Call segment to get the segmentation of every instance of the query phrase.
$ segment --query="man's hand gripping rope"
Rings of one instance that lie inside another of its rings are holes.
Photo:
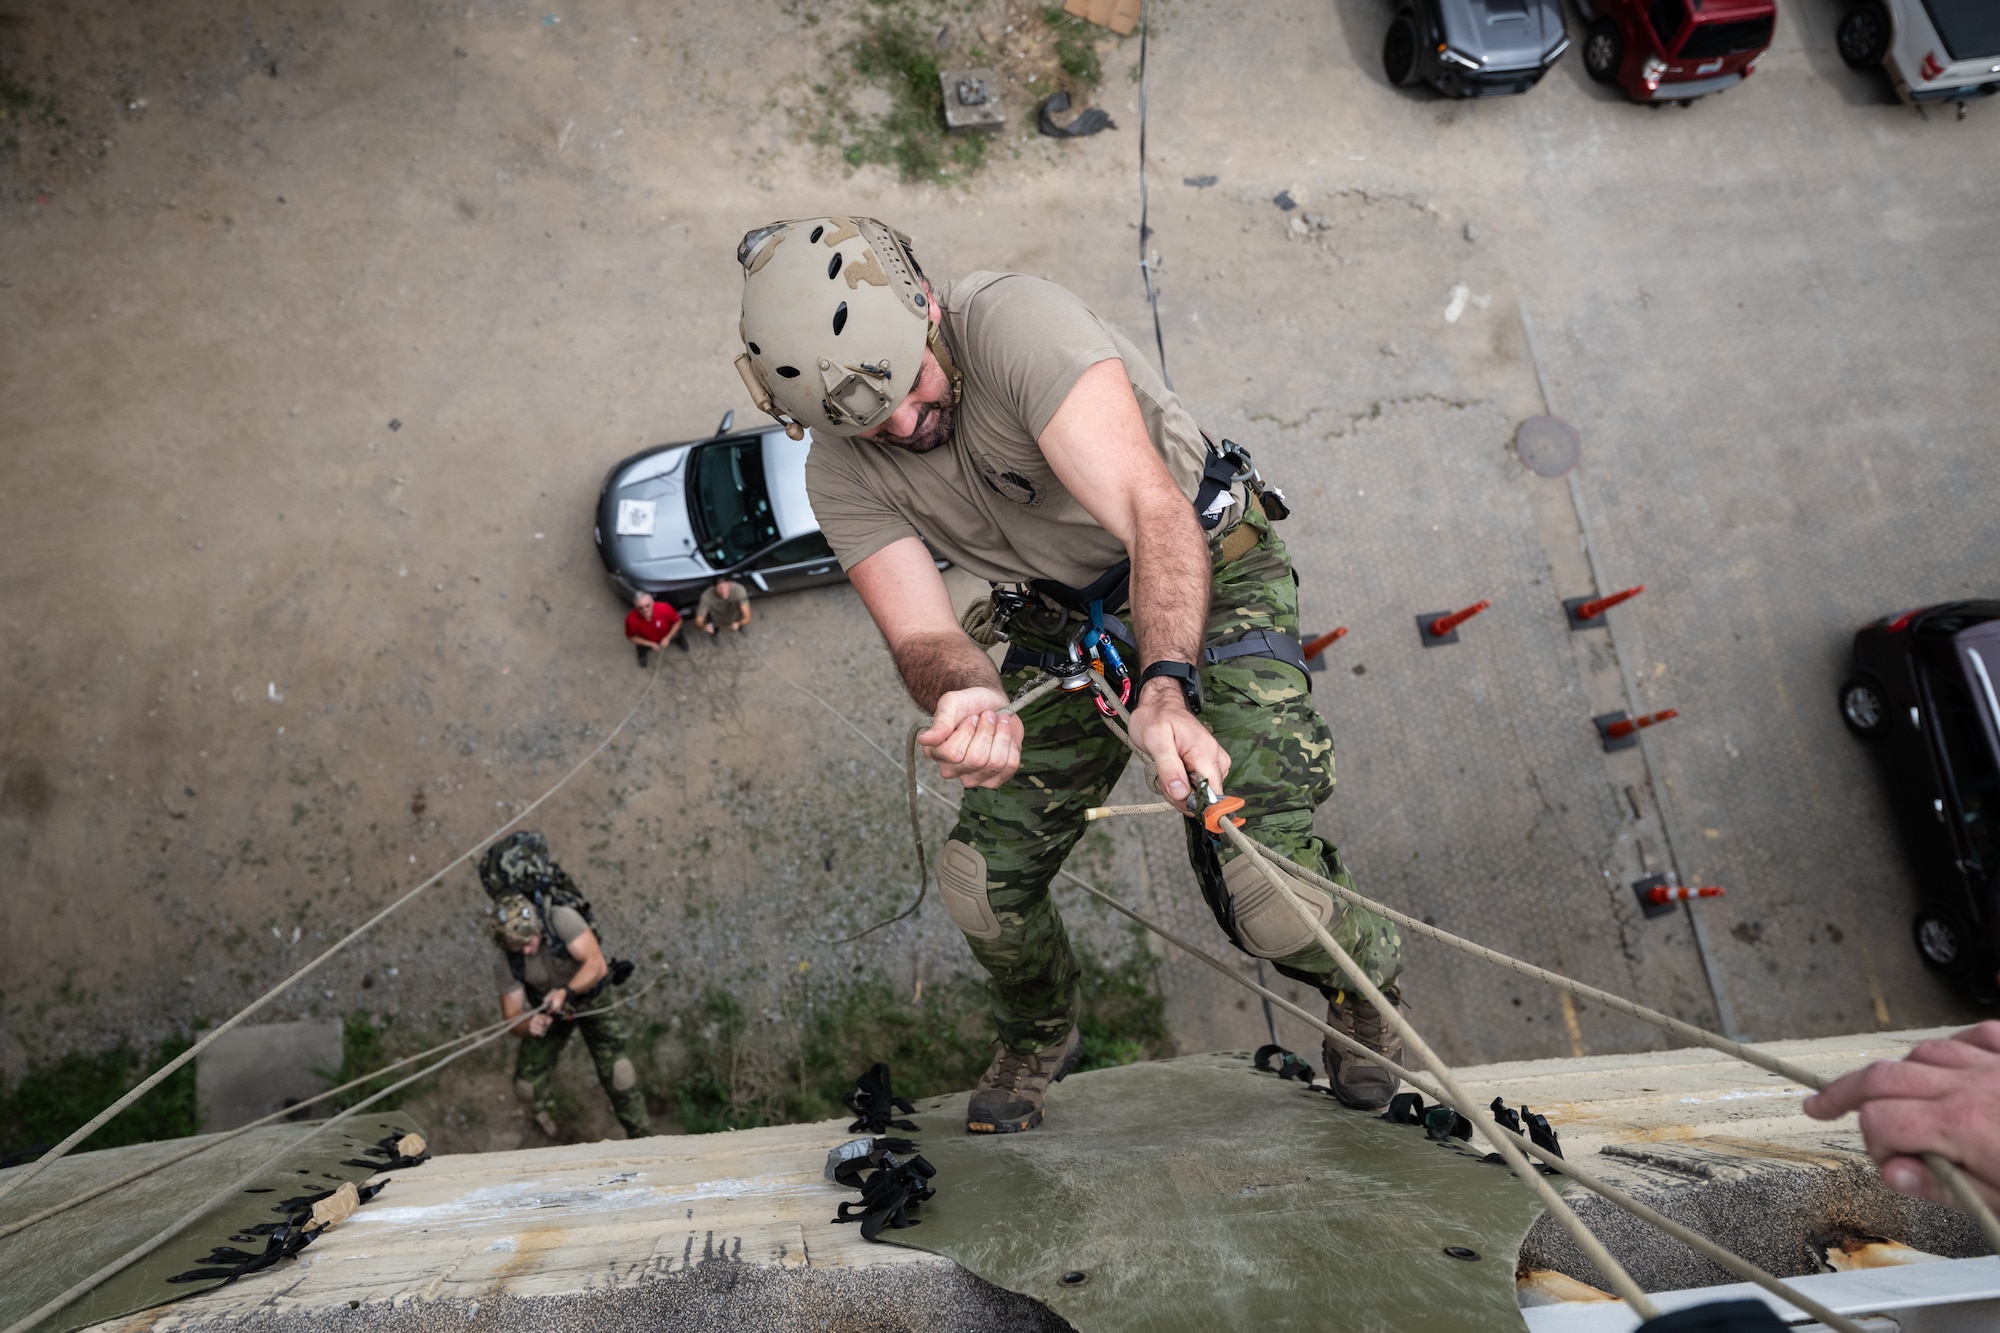
[[[904,763],[907,802],[912,837],[919,868],[919,893],[907,909],[848,936],[820,942],[830,946],[849,943],[912,916],[923,904],[928,890],[928,865],[918,813],[917,749],[922,745],[927,756],[938,760],[942,777],[955,777],[953,767],[963,768],[974,743],[983,737],[985,747],[976,755],[982,762],[990,756],[994,738],[1012,732],[1013,758],[1007,769],[1007,777],[1019,763],[1021,728],[1017,714],[1023,708],[1058,687],[1059,679],[1048,677],[1038,681],[998,709],[955,713],[958,721],[945,728],[946,701],[966,696],[998,693],[980,690],[959,691],[940,697],[938,711],[931,723],[914,722],[906,733]],[[960,758],[950,768],[939,754],[970,725],[970,733],[963,748],[955,749]],[[996,786],[1007,779],[992,782],[964,782],[968,786]],[[937,734],[937,742],[926,741],[924,737]]]

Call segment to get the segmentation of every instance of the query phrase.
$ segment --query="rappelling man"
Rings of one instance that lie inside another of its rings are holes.
[[[1102,720],[1091,673],[1131,704],[1130,738],[1151,759],[1162,794],[1182,807],[1227,793],[1244,799],[1247,835],[1295,862],[1350,885],[1335,848],[1313,832],[1314,814],[1335,783],[1331,733],[1313,706],[1298,633],[1297,580],[1272,522],[1287,511],[1238,445],[1211,443],[1136,347],[1061,286],[1022,273],[976,272],[932,288],[902,234],[871,218],[828,217],[773,223],[747,233],[737,251],[745,277],[739,370],[755,401],[796,437],[813,432],[806,477],[813,512],[876,623],[915,702],[934,716],[919,740],[944,777],[964,784],[959,816],[937,865],[942,899],[990,979],[1000,1050],[967,1105],[969,1130],[1012,1133],[1041,1123],[1048,1087],[1078,1064],[1079,968],[1048,886],[1131,756]],[[1402,1045],[1379,1012],[1343,987],[1339,967],[1253,864],[1190,818],[1188,854],[1205,898],[1232,943],[1328,996],[1331,1025],[1394,1059]],[[1300,883],[1296,890],[1371,979],[1394,999],[1401,944],[1391,923]],[[1001,670],[955,615],[934,554],[992,584],[990,622],[1010,646]],[[1386,1070],[1327,1046],[1333,1092],[1349,1107],[1381,1108],[1396,1088]],[[1009,714],[1008,698],[1048,671],[1073,686]]]
[[[630,962],[610,958],[604,950],[590,905],[550,854],[541,834],[522,830],[493,845],[482,858],[478,873],[491,901],[484,914],[499,951],[493,970],[503,1018],[518,1020],[510,1030],[522,1038],[516,1062],[515,1091],[530,1106],[539,1128],[552,1139],[558,1135],[553,1081],[563,1048],[580,1031],[600,1082],[628,1138],[651,1135],[648,1107],[633,1063],[626,1053],[628,1037],[620,1014],[609,1010],[609,987],[623,983],[633,969]]]

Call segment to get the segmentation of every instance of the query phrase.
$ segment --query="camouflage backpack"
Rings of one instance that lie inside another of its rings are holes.
[[[541,916],[544,943],[556,957],[569,958],[568,950],[550,928],[550,918],[555,908],[569,907],[580,915],[603,947],[604,937],[588,901],[549,853],[545,838],[536,831],[517,831],[489,847],[477,866],[482,887],[495,902],[508,895],[517,895],[535,903]],[[631,964],[612,962],[617,985],[630,973]]]

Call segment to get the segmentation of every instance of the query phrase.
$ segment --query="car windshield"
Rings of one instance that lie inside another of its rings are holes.
[[[1732,22],[1700,23],[1695,25],[1678,53],[1679,59],[1694,60],[1719,57],[1758,50],[1768,45],[1772,37],[1774,16],[1765,16]]]
[[[701,553],[713,568],[722,569],[733,567],[778,536],[762,464],[760,439],[711,444],[695,452],[691,510],[696,521]]]
[[[1990,871],[2000,865],[1995,856],[2000,844],[1994,825],[2000,821],[2000,773],[1979,711],[1963,682],[1941,671],[1927,671],[1935,718],[1957,797],[1958,811],[1971,857]]]

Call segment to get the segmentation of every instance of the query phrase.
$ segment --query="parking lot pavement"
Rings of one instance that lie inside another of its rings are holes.
[[[1995,109],[1975,107],[1966,124],[1900,107],[1831,53],[1832,4],[1783,9],[1773,53],[1744,87],[1687,108],[1635,108],[1589,83],[1572,57],[1530,96],[1468,105],[1385,87],[1374,55],[1389,7],[1343,3],[1330,25],[1287,11],[1286,41],[1272,44],[1217,10],[1177,10],[1152,67],[1166,346],[1179,388],[1213,429],[1253,444],[1297,502],[1288,532],[1311,630],[1348,624],[1316,691],[1339,743],[1341,784],[1323,819],[1369,892],[1471,937],[1690,1017],[1717,1022],[1717,1005],[1685,915],[1642,921],[1628,885],[1645,868],[1728,889],[1699,907],[1711,965],[1737,1032],[1775,1038],[1972,1017],[1917,964],[1907,928],[1915,890],[1866,755],[1844,734],[1833,705],[1851,631],[1886,611],[1993,589],[2000,536],[1990,424],[2000,407],[1989,347],[1995,312]],[[1554,1054],[1645,1045],[1648,1033],[1428,945],[1410,948],[1410,1012],[1462,1060],[1505,1050]],[[1581,431],[1578,503],[1511,456],[1514,424],[1545,407]],[[1260,1040],[1263,1018],[1190,968],[1171,962],[1182,1023],[1213,1025],[1211,1045]],[[1212,114],[1221,91],[1278,142],[1255,160],[1263,175],[1196,192],[1178,181],[1241,150]],[[1581,511],[1609,585],[1647,585],[1604,632],[1568,633],[1558,600],[1594,591],[1579,545]],[[1648,734],[1644,753],[1602,754],[1590,716],[1628,702],[1682,714]],[[1413,615],[1493,599],[1453,648],[1421,649]],[[1328,224],[1288,238],[1289,216],[1266,201],[1284,186]]]

